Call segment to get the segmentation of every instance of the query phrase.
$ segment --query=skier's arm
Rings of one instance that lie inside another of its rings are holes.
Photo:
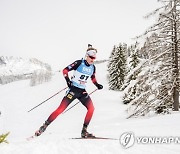
[[[69,78],[68,73],[69,71],[76,70],[81,63],[81,60],[78,60],[74,62],[63,69],[63,75],[67,83],[68,87],[72,86],[71,85],[71,82]]]
[[[91,77],[91,79],[94,85],[98,84],[95,76],[95,71]]]
[[[96,72],[95,65],[94,67],[94,71],[92,77],[91,75],[91,79],[93,83],[98,89],[102,89],[104,87],[102,85],[97,82],[95,74]]]

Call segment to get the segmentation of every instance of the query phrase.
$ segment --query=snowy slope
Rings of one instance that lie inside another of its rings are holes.
[[[27,59],[19,57],[2,57],[4,56],[0,57],[0,75],[16,75],[25,74],[34,73],[32,72],[38,69],[46,69],[45,67],[45,63],[43,63],[36,59],[35,58]]]
[[[180,152],[180,148],[179,144],[136,144],[132,147],[125,149],[120,145],[119,140],[71,140],[70,137],[79,137],[86,112],[85,108],[80,103],[66,113],[59,116],[47,129],[41,136],[30,141],[27,141],[26,138],[32,135],[42,124],[53,110],[57,108],[61,100],[64,95],[65,91],[61,93],[29,113],[27,111],[60,90],[66,86],[65,82],[61,73],[57,73],[50,82],[40,85],[34,87],[30,87],[28,81],[18,81],[6,85],[0,86],[1,97],[0,108],[2,114],[0,117],[0,134],[10,131],[10,135],[8,137],[9,144],[0,144],[0,154],[50,154],[97,154],[151,154],[177,154]],[[118,139],[125,132],[132,132],[137,136],[180,136],[180,126],[177,122],[180,118],[180,114],[175,114],[163,116],[158,116],[149,118],[145,117],[133,119],[127,119],[126,106],[121,103],[121,98],[122,94],[119,92],[109,91],[108,88],[106,78],[106,63],[97,64],[97,80],[104,85],[104,89],[96,92],[91,96],[93,101],[94,101],[95,111],[94,115],[88,130],[98,136],[109,137]],[[92,92],[95,88],[93,84],[89,83],[87,89],[88,92]],[[77,102],[77,100],[72,103],[72,105]]]
[[[27,58],[15,57],[7,57],[1,56],[0,59],[0,84],[6,84],[15,81],[19,80],[28,79],[32,78],[33,74],[40,72],[51,72],[51,66],[46,63],[44,63],[34,58],[26,59]]]

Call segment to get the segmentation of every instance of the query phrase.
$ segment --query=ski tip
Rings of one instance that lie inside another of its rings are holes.
[[[28,141],[29,141],[35,138],[37,136],[33,135],[25,139]]]

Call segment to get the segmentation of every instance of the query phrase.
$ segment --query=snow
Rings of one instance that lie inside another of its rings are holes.
[[[66,113],[59,116],[47,129],[40,137],[27,141],[26,138],[34,134],[34,133],[44,122],[47,118],[58,106],[61,100],[64,95],[65,91],[62,92],[37,108],[30,112],[26,112],[57,92],[67,86],[61,72],[55,74],[50,82],[39,85],[30,88],[28,80],[18,81],[0,86],[1,99],[0,104],[0,109],[1,113],[0,118],[0,134],[10,132],[10,134],[7,139],[9,144],[4,143],[0,145],[0,154],[61,154],[59,153],[67,154],[158,154],[177,154],[180,152],[180,148],[179,144],[172,143],[170,144],[139,144],[135,143],[132,147],[126,149],[121,146],[119,142],[120,136],[125,132],[133,132],[137,136],[153,136],[162,137],[179,136],[180,125],[177,123],[180,118],[180,113],[175,113],[168,115],[159,115],[152,117],[144,117],[127,119],[128,116],[126,111],[127,106],[122,103],[122,98],[123,94],[121,92],[109,91],[106,76],[107,75],[106,68],[106,63],[97,64],[97,80],[104,85],[104,89],[97,91],[91,95],[95,108],[95,112],[89,127],[89,131],[98,136],[115,138],[118,140],[72,140],[71,137],[79,137],[81,131],[86,110],[84,106],[80,103]],[[95,87],[92,83],[88,83],[87,90],[89,93],[95,89]],[[71,105],[75,104],[77,101],[76,99]]]
[[[42,62],[38,61],[35,59],[28,59],[17,57],[2,57],[4,56],[0,57],[0,58],[5,64],[0,65],[0,76],[15,75],[28,74],[32,73],[36,70],[40,69],[44,69],[45,71],[45,67],[44,67]],[[38,62],[40,63],[37,63]]]

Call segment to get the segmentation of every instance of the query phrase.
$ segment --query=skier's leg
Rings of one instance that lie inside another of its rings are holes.
[[[85,103],[82,104],[87,108],[87,112],[84,120],[84,126],[86,126],[86,128],[89,124],[92,118],[94,111],[94,106],[90,97],[89,96]]]
[[[48,118],[45,122],[39,129],[39,130],[35,132],[35,135],[38,136],[42,134],[46,129],[49,124],[57,118],[57,116],[61,114],[67,107],[75,98],[74,94],[73,96],[69,91],[65,97],[64,97],[59,106]]]
[[[68,106],[73,100],[68,98],[65,96],[61,102],[58,108],[48,117],[47,121],[50,123],[56,119],[58,115],[60,115]]]
[[[87,130],[87,128],[92,118],[94,110],[94,106],[90,97],[87,93],[85,97],[82,97],[79,99],[82,103],[87,109],[87,111],[84,121],[83,128],[81,134],[82,137],[93,137],[93,135],[88,133]]]

